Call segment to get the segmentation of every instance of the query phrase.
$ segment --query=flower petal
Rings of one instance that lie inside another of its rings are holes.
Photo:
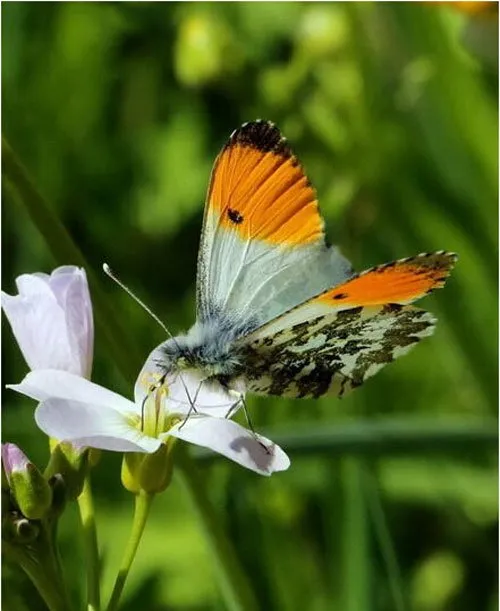
[[[66,329],[66,318],[64,312],[46,284],[42,279],[29,275],[25,275],[18,278],[17,282],[24,293],[16,296],[12,296],[2,292],[2,306],[24,357],[30,369],[41,369],[49,367],[72,371],[79,373],[79,362],[74,362],[68,340]]]
[[[7,479],[15,471],[25,471],[30,462],[29,460],[22,450],[14,443],[2,443],[1,448],[1,453],[3,466]]]
[[[62,266],[53,271],[51,275],[40,273],[20,275],[16,280],[19,294],[14,297],[2,292],[2,305],[24,357],[30,369],[58,369],[72,372],[90,378],[93,348],[93,324],[91,304],[85,270],[72,266]]]
[[[80,363],[80,374],[86,377],[90,377],[93,355],[94,328],[91,302],[85,270],[72,266],[63,266],[53,271],[49,280],[50,287],[66,315],[66,325],[68,340],[74,359]]]
[[[27,297],[36,296],[43,292],[48,295],[52,294],[49,284],[50,275],[41,272],[40,273],[24,274],[16,278],[16,284],[20,296]]]
[[[39,401],[53,398],[78,401],[112,409],[125,414],[135,415],[140,413],[140,409],[131,401],[120,395],[77,375],[63,371],[46,369],[33,371],[27,374],[19,385],[7,385],[7,387]]]
[[[281,448],[268,439],[259,435],[257,437],[249,431],[233,421],[222,418],[217,418],[202,416],[191,416],[183,423],[178,424],[170,430],[169,434],[178,438],[210,449],[221,454],[243,466],[264,475],[270,475],[274,472],[286,470],[290,464],[289,458]]]
[[[96,405],[79,401],[52,398],[41,402],[35,412],[35,419],[39,427],[49,436],[62,441],[69,441],[80,446],[85,446],[120,452],[154,452],[162,445],[160,440],[145,435],[134,426],[133,419],[122,413],[106,405]]]

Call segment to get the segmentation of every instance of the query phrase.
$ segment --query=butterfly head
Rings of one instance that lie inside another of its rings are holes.
[[[186,335],[178,336],[163,343],[160,347],[161,363],[158,363],[165,373],[172,371],[181,371],[189,369],[197,369],[207,378],[230,378],[238,374],[241,363],[241,357],[239,351],[235,346],[235,341],[237,334],[234,326],[224,325],[219,322],[213,322],[196,323]]]

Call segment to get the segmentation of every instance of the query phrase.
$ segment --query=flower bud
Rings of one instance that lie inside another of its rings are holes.
[[[2,445],[2,456],[3,468],[11,491],[12,497],[22,514],[29,519],[42,519],[50,508],[52,500],[52,491],[47,481],[37,468],[15,444],[6,443]]]
[[[45,471],[45,477],[48,479],[59,473],[63,478],[66,491],[66,498],[69,500],[75,500],[82,492],[85,477],[89,467],[89,448],[77,448],[72,443],[66,442],[61,442],[55,445],[51,439],[51,454],[49,462]]]
[[[142,490],[148,493],[158,493],[164,491],[170,483],[172,477],[173,467],[172,453],[174,445],[175,439],[171,438],[167,443],[163,443],[157,451],[151,454],[139,453],[125,453],[123,458],[121,476],[124,487],[131,492],[137,494]]]
[[[15,538],[17,543],[25,544],[30,543],[35,540],[38,536],[40,532],[40,522],[34,522],[25,518],[20,519],[15,521],[13,525],[15,530]]]

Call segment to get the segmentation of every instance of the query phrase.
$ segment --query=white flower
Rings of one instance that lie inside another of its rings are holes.
[[[203,382],[197,372],[191,371],[169,377],[160,385],[157,372],[144,367],[136,385],[134,402],[74,374],[54,370],[34,371],[28,374],[21,383],[9,387],[41,402],[35,413],[37,424],[48,435],[61,441],[68,441],[78,446],[86,446],[122,452],[140,452],[153,453],[171,436],[211,449],[248,468],[264,475],[287,469],[290,463],[289,458],[281,448],[264,437],[258,436],[225,417],[240,397],[240,393],[226,391]]]
[[[89,378],[92,366],[94,329],[91,303],[85,271],[73,266],[63,266],[54,270],[51,275],[40,273],[19,275],[16,282],[20,294],[12,296],[2,292],[2,306],[24,357],[31,370],[50,369],[58,369]]]
[[[51,437],[62,442],[71,442],[76,448],[91,447],[120,452],[154,453],[172,436],[213,450],[250,469],[266,475],[288,468],[290,462],[283,450],[264,437],[258,436],[229,419],[237,410],[244,388],[228,391],[202,380],[199,372],[191,371],[162,378],[161,351],[155,349],[148,358],[136,382],[134,402],[88,380],[91,371],[93,347],[93,323],[91,302],[84,270],[66,265],[57,269],[49,276],[45,274],[25,274],[16,280],[20,295],[12,296],[2,293],[2,305],[27,363],[32,370],[20,384],[9,387],[40,402],[35,412],[35,418],[40,428]]]

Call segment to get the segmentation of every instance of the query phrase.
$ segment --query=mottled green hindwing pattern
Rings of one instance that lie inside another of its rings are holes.
[[[259,337],[246,346],[244,355],[245,375],[248,390],[260,394],[285,396],[298,398],[309,397],[317,398],[328,393],[340,396],[357,387],[387,364],[406,353],[421,339],[432,334],[436,319],[426,311],[410,306],[387,304],[382,306],[368,307],[358,307],[318,317],[310,321],[300,323],[269,336]]]

